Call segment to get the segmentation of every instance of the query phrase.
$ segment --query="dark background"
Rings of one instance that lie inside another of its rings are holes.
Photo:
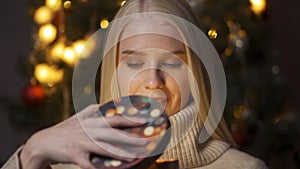
[[[21,0],[19,1],[2,1],[0,8],[0,59],[0,75],[1,79],[0,84],[0,96],[2,95],[19,100],[22,89],[28,83],[28,79],[20,73],[20,68],[18,63],[21,58],[26,58],[31,50],[31,28],[27,14],[27,4],[26,0]],[[272,44],[276,50],[281,55],[280,70],[284,79],[288,85],[292,94],[290,101],[291,110],[300,113],[300,108],[297,106],[300,105],[300,74],[300,55],[298,54],[300,49],[300,43],[298,42],[300,39],[300,14],[299,10],[300,4],[300,0],[288,0],[284,1],[278,0],[273,0],[268,2],[268,11],[266,20],[270,26],[272,35]],[[15,130],[8,120],[7,113],[4,108],[0,107],[0,165],[7,160],[12,153],[16,150],[18,146],[24,143],[24,137],[20,131]]]

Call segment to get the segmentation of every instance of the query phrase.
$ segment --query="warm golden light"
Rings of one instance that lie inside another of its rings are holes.
[[[231,56],[233,51],[232,50],[230,47],[227,47],[224,52],[225,55],[227,56]]]
[[[37,65],[35,69],[34,74],[37,80],[42,83],[46,83],[48,82],[49,74],[50,74],[48,65],[44,64],[41,64]]]
[[[103,29],[106,29],[109,25],[109,21],[106,19],[102,19],[100,23],[100,27]]]
[[[51,67],[48,65],[43,63],[36,66],[34,71],[34,75],[37,80],[42,83],[53,84],[57,83],[61,81],[62,81],[64,72],[63,69],[58,69],[55,67]]]
[[[238,107],[234,110],[234,117],[238,119],[239,118],[241,118],[243,113],[246,109],[246,106],[244,105],[242,105]]]
[[[53,11],[57,11],[61,8],[62,4],[61,0],[45,0],[45,2],[46,6],[53,10]]]
[[[64,51],[64,52],[62,60],[66,62],[66,63],[70,65],[74,65],[77,59],[76,53],[75,52],[72,47],[66,47]]]
[[[266,8],[266,0],[249,0],[251,4],[251,9],[255,14],[260,15]]]
[[[164,160],[160,159],[158,159],[154,162],[159,163],[163,163],[174,162],[178,161],[175,159],[168,159]]]
[[[64,6],[65,9],[69,9],[71,6],[71,1],[65,1],[63,6]]]
[[[208,33],[208,34],[211,39],[216,39],[218,34],[216,30],[217,29],[213,29],[213,28],[209,30]]]
[[[120,5],[121,6],[123,6],[126,2],[126,0],[123,0]]]
[[[241,29],[241,31],[240,29],[238,33],[240,35],[238,36],[245,37],[247,36],[247,32],[245,30]]]
[[[50,24],[45,24],[47,25],[43,25],[42,28],[41,26],[38,33],[40,40],[44,41],[42,42],[50,43],[54,41],[56,37],[57,33],[57,29],[54,25]]]
[[[50,8],[49,10],[49,8],[45,6],[43,6],[39,7],[35,12],[34,15],[34,19],[37,24],[44,24],[50,22],[52,18],[52,12]]]
[[[58,43],[54,45],[54,46],[51,50],[51,56],[54,60],[58,60],[63,57],[64,53],[65,45],[62,43]]]
[[[79,56],[81,58],[87,58],[92,54],[96,47],[96,43],[95,39],[91,39],[93,38],[89,39],[90,40],[86,41],[84,47],[81,52]]]
[[[86,94],[90,94],[92,91],[92,86],[91,85],[87,85],[84,89],[84,91]]]
[[[78,40],[73,43],[73,48],[76,53],[76,54],[80,55],[84,49],[85,45],[86,42],[83,40]]]

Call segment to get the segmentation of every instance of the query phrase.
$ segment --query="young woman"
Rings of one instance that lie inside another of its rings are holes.
[[[143,95],[151,97],[165,105],[165,111],[169,117],[171,124],[172,135],[168,146],[159,159],[174,159],[178,160],[180,168],[201,168],[205,169],[224,168],[265,169],[264,163],[258,159],[234,149],[234,143],[225,122],[222,117],[222,101],[224,94],[223,88],[217,85],[225,78],[217,73],[222,73],[216,64],[208,61],[217,59],[217,55],[211,44],[198,30],[198,22],[191,9],[184,0],[128,0],[116,15],[115,20],[111,25],[104,50],[105,54],[102,62],[101,69],[100,104],[122,96],[133,95]],[[147,144],[147,139],[138,139],[127,133],[122,135],[114,134],[116,129],[109,127],[132,126],[137,126],[146,122],[142,118],[131,121],[121,117],[111,117],[95,118],[88,116],[97,111],[99,105],[91,105],[72,117],[54,126],[38,132],[31,137],[10,159],[3,167],[4,169],[22,168],[38,169],[50,167],[60,169],[75,168],[80,167],[85,169],[94,167],[89,159],[90,154],[94,153],[122,160],[131,161],[137,156],[133,153],[120,149],[109,144],[111,141],[125,143],[134,146],[143,146]]]

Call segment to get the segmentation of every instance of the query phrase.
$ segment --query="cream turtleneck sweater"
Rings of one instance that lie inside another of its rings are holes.
[[[168,146],[165,152],[161,155],[160,159],[177,159],[179,162],[180,168],[191,168],[195,167],[204,166],[212,162],[222,155],[225,151],[229,149],[230,145],[227,143],[221,141],[213,140],[209,141],[204,144],[199,144],[199,137],[202,127],[202,125],[199,120],[197,120],[198,111],[196,105],[192,104],[181,111],[174,115],[169,118],[171,123],[171,130],[172,132],[170,141]]]
[[[202,144],[199,143],[198,139],[201,129],[201,125],[199,121],[196,121],[197,113],[196,105],[192,104],[170,117],[171,127],[172,132],[170,141],[168,146],[164,153],[160,157],[160,159],[177,159],[179,162],[179,167],[182,169],[194,168],[195,169],[199,168],[202,169],[267,169],[264,163],[260,160],[242,152],[231,148],[229,144],[225,142],[217,140],[209,139],[206,143]],[[1,169],[19,169],[19,161],[18,154],[21,150],[20,147],[15,153],[7,162]],[[67,164],[59,164],[55,165],[52,165],[51,168],[56,169],[78,169],[79,167],[75,165]]]
[[[199,143],[199,136],[202,128],[202,124],[197,119],[198,110],[195,104],[191,104],[176,114],[170,117],[171,127],[172,132],[170,141],[168,146],[164,153],[158,158],[164,160],[170,159],[174,159],[178,160],[180,168],[185,169],[190,168],[213,169],[241,169],[265,169],[267,168],[264,163],[260,160],[249,155],[234,149],[227,143],[222,141],[210,139],[206,142],[202,144]]]

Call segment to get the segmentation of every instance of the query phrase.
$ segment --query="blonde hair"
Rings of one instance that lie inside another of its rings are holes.
[[[199,23],[189,4],[183,0],[127,0],[125,4],[118,12],[115,17],[115,20],[137,13],[148,12],[156,12],[173,15],[182,18],[199,27]],[[198,56],[197,57],[187,45],[186,47],[188,60],[187,64],[192,71],[194,79],[190,77],[190,88],[194,101],[199,108],[199,115],[197,120],[200,120],[202,125],[206,121],[210,107],[210,85],[208,76],[203,65]],[[104,103],[114,98],[119,97],[118,85],[114,78],[116,70],[117,60],[116,61],[118,49],[117,45],[107,44],[107,46],[114,46],[110,49],[105,49],[107,53],[102,62],[101,72],[100,103]],[[211,137],[220,140],[230,143],[235,147],[235,144],[229,130],[223,117]],[[107,43],[118,43],[122,30],[132,21],[129,19],[121,24],[112,25],[109,31],[108,38],[110,42]],[[182,34],[184,27],[184,25],[179,26],[174,23],[173,24]],[[212,111],[218,111],[216,108]],[[107,87],[111,87],[111,90]]]

